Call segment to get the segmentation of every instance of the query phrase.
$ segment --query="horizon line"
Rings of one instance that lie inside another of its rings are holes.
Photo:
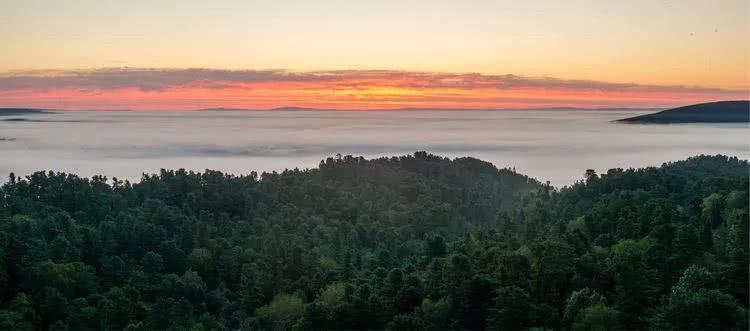
[[[487,107],[481,108],[473,107],[407,107],[385,108],[326,108],[291,106],[284,106],[265,108],[219,107],[198,108],[190,109],[174,109],[164,108],[142,109],[123,108],[119,109],[98,109],[94,108],[80,109],[50,108],[40,107],[24,107],[0,106],[0,110],[8,110],[12,109],[21,110],[46,111],[59,111],[63,112],[70,111],[192,111],[225,111],[229,112],[254,111],[262,112],[277,111],[523,111],[546,110],[576,110],[595,111],[618,110],[644,111],[655,110],[664,110],[694,105],[722,102],[750,102],[750,99],[734,99],[730,100],[718,100],[689,104],[684,104],[666,107],[651,106],[649,107],[575,107],[571,106],[549,107]]]
[[[359,109],[351,108],[327,108],[286,106],[266,108],[251,108],[217,107],[186,109],[174,109],[164,108],[142,109],[123,108],[121,109],[101,109],[93,108],[81,109],[34,107],[0,106],[0,110],[18,109],[21,110],[72,112],[77,111],[103,111],[107,112],[126,111],[160,111],[213,112],[264,112],[281,111],[285,112],[306,111],[389,111],[397,112],[398,111],[523,111],[556,110],[577,110],[592,111],[621,110],[644,111],[674,108],[680,106],[666,107],[575,107],[570,106],[552,107],[525,107],[521,108],[505,107],[476,108],[468,107],[408,107],[386,108],[363,108]]]

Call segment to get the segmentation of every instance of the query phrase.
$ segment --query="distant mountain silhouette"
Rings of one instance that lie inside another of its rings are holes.
[[[26,115],[41,114],[45,114],[56,113],[51,111],[42,109],[24,108],[0,108],[0,116],[11,116]]]
[[[681,123],[746,123],[750,122],[750,101],[745,100],[741,101],[724,101],[698,104],[670,109],[655,113],[618,120],[618,122],[633,123],[653,123],[658,124]]]
[[[552,111],[557,110],[588,111],[652,111],[658,109],[652,108],[587,108],[565,107],[524,108],[436,108],[414,107],[392,108],[360,109],[330,108],[313,108],[290,106],[284,106],[273,108],[229,108],[221,107],[197,109],[197,111],[512,111],[535,110],[548,110]]]
[[[206,108],[196,110],[198,111],[259,111],[262,109],[256,109],[236,108],[231,108],[217,107],[215,108]]]
[[[315,108],[298,107],[290,106],[286,106],[284,107],[279,107],[270,109],[268,110],[275,111],[334,111],[338,109]]]
[[[324,111],[337,110],[335,109],[324,109],[316,108],[294,107],[288,107],[266,108],[228,108],[222,107],[210,108],[198,109],[198,111]]]

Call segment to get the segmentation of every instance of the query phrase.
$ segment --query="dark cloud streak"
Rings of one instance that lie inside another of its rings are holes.
[[[573,80],[545,77],[527,77],[510,74],[502,75],[488,75],[476,73],[453,73],[376,70],[343,70],[298,72],[282,70],[230,70],[195,68],[181,69],[128,68],[104,68],[104,69],[57,71],[19,71],[0,74],[0,91],[28,89],[41,90],[60,88],[74,88],[84,91],[111,90],[131,88],[147,91],[155,91],[183,87],[196,87],[212,89],[236,88],[241,84],[280,82],[285,83],[320,83],[332,88],[351,88],[381,86],[421,89],[438,88],[471,89],[490,89],[505,90],[526,88],[547,89],[592,90],[607,92],[657,92],[692,93],[737,94],[738,90],[705,87],[648,85],[603,82],[588,80]]]

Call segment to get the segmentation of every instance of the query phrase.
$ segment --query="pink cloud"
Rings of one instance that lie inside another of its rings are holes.
[[[704,87],[647,85],[511,75],[491,75],[475,73],[451,73],[374,70],[348,70],[299,72],[280,70],[158,69],[128,68],[105,68],[106,69],[58,71],[23,71],[0,74],[0,106],[6,106],[80,109],[86,108],[177,109],[190,109],[206,107],[270,108],[289,105],[310,107],[359,109],[411,107],[440,108],[518,108],[541,107],[659,107],[706,101],[746,98],[746,91]]]

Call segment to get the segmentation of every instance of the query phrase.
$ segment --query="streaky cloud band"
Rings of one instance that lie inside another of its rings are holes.
[[[102,68],[85,70],[43,70],[7,72],[0,74],[0,90],[17,90],[26,89],[41,90],[67,88],[96,91],[123,89],[137,89],[143,91],[155,91],[173,88],[195,88],[218,89],[251,88],[253,84],[264,83],[276,83],[297,84],[296,88],[305,88],[306,83],[315,88],[349,89],[379,87],[402,88],[418,90],[444,88],[459,90],[480,89],[507,90],[529,88],[539,89],[594,90],[605,92],[648,92],[736,94],[739,90],[708,87],[672,85],[654,85],[554,78],[550,77],[529,77],[512,74],[496,75],[476,73],[453,73],[383,70],[342,70],[320,71],[258,70],[232,70],[197,68],[175,69],[145,68]]]

